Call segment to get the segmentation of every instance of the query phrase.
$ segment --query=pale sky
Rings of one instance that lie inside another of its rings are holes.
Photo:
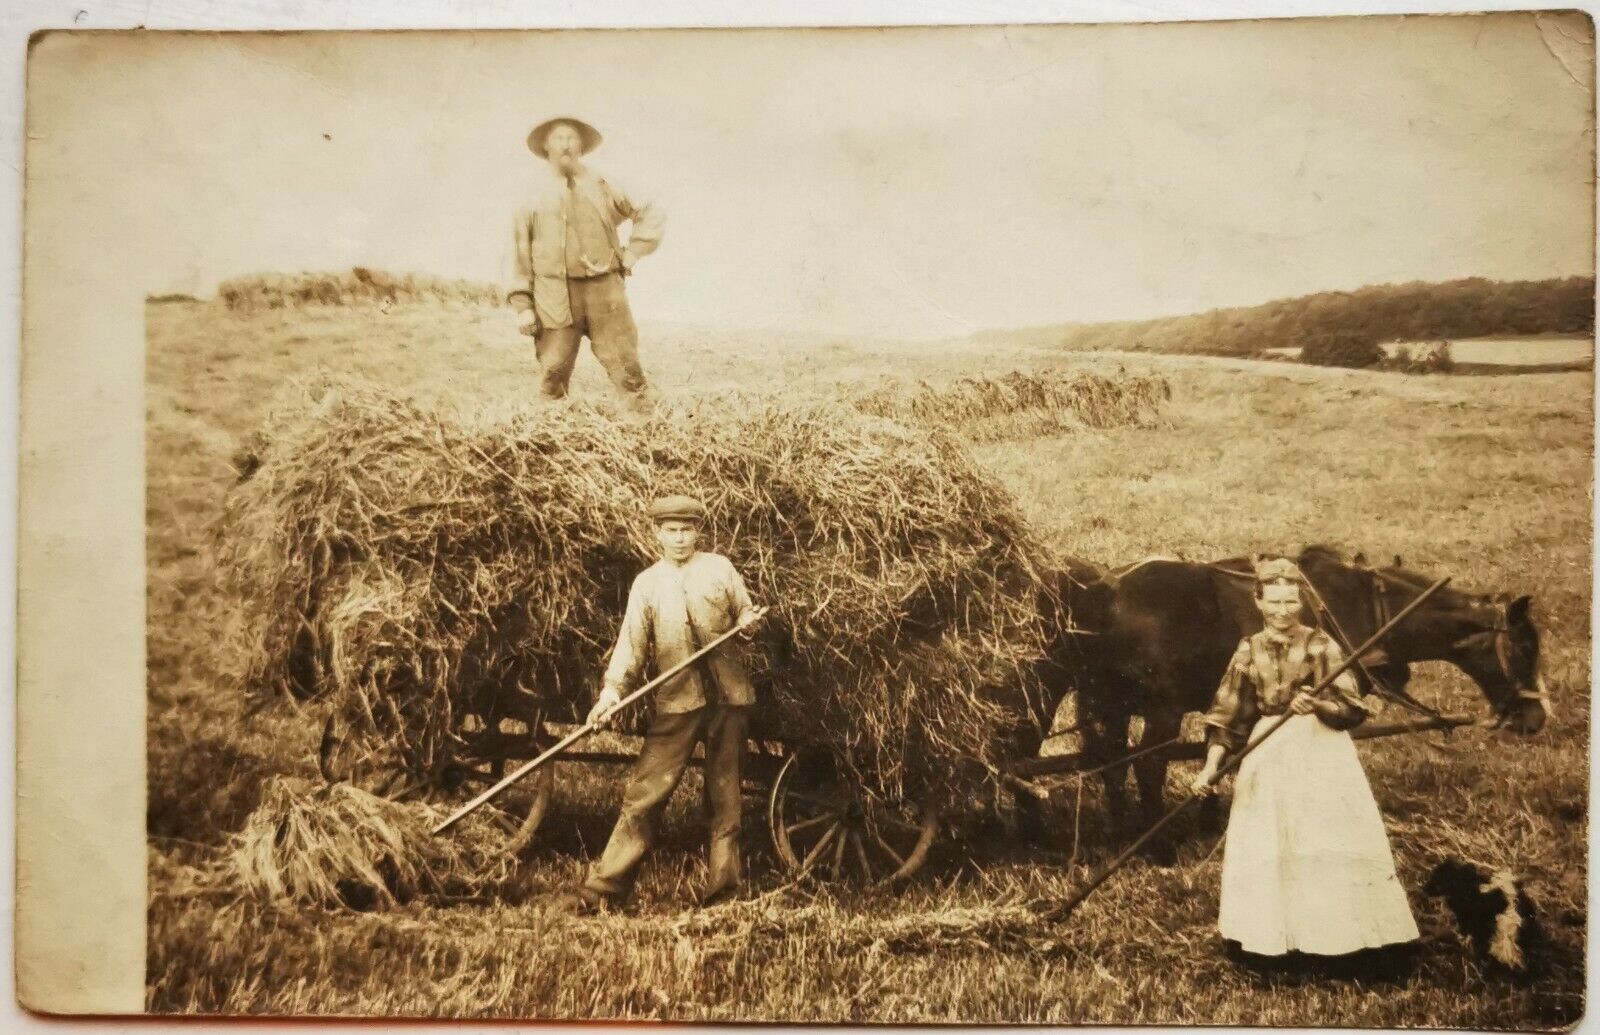
[[[111,36],[54,37],[33,54],[29,134],[34,146],[84,150],[100,161],[102,180],[60,189],[126,193],[150,291],[211,292],[219,279],[248,272],[374,268],[498,280],[507,256],[509,221],[534,165],[522,142],[530,125],[554,113],[586,117],[606,135],[591,164],[668,213],[665,242],[629,283],[639,320],[892,337],[936,337],[1031,324],[1156,316],[1380,282],[1461,277],[1539,278],[1593,272],[1593,31],[1582,16],[1497,15],[1126,26],[949,29]]]

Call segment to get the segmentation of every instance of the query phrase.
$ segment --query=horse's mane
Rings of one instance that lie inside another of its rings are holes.
[[[1303,568],[1313,564],[1335,565],[1357,571],[1368,571],[1376,578],[1417,590],[1425,589],[1433,581],[1422,573],[1403,566],[1369,566],[1351,559],[1339,547],[1326,543],[1312,543],[1301,548],[1295,559]],[[1472,599],[1472,594],[1447,585],[1438,595],[1440,602],[1458,603]],[[1255,558],[1246,556],[1215,563],[1226,567],[1238,565],[1249,568]]]
[[[1381,567],[1373,566],[1367,569],[1377,578],[1421,591],[1433,581],[1422,573],[1403,566],[1389,565]],[[1300,553],[1301,564],[1318,561],[1362,570],[1361,566],[1346,557],[1338,548],[1328,544],[1319,543],[1306,546]],[[1438,602],[1458,605],[1471,600],[1474,596],[1451,585],[1438,592]]]

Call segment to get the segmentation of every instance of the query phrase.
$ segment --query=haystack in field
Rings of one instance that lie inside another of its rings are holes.
[[[251,683],[257,691],[329,698],[364,737],[393,751],[413,774],[436,778],[508,718],[578,717],[592,700],[634,576],[656,556],[644,505],[656,495],[685,490],[701,496],[713,515],[703,545],[731,556],[757,600],[773,607],[750,660],[762,697],[757,734],[830,747],[863,779],[886,792],[944,787],[985,776],[1017,724],[1038,721],[1032,669],[1048,638],[1039,602],[1049,561],[1007,492],[976,469],[965,449],[944,434],[865,415],[847,404],[700,401],[629,424],[580,406],[525,410],[483,425],[362,386],[336,385],[311,390],[264,434],[254,468],[229,498],[228,564],[250,633]]]
[[[225,280],[218,285],[217,297],[229,310],[244,311],[342,305],[425,302],[450,304],[493,305],[503,300],[503,289],[494,284],[462,280],[454,280],[419,274],[396,274],[355,266],[350,271],[254,274]]]
[[[504,833],[480,815],[469,817],[451,838],[436,838],[429,831],[443,815],[423,803],[398,804],[342,782],[314,788],[276,777],[264,789],[262,801],[230,843],[221,865],[240,891],[265,900],[334,907],[341,905],[359,909],[393,906],[423,896],[483,894],[501,886],[514,874],[516,860],[504,850]]]
[[[1015,370],[994,376],[964,377],[944,385],[920,381],[910,385],[891,378],[851,397],[851,403],[863,412],[925,426],[959,428],[962,435],[974,441],[989,442],[1060,433],[1080,428],[1100,429],[1123,426],[1145,426],[1155,421],[1170,396],[1170,384],[1161,376],[1120,373],[1115,377],[1080,371],[1045,369],[1029,372]]]

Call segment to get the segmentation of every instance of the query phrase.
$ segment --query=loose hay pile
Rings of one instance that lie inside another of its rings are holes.
[[[1170,396],[1170,384],[1161,376],[1121,373],[1114,378],[1092,373],[1045,369],[1032,372],[1012,371],[994,377],[964,377],[945,385],[920,381],[910,386],[894,378],[852,397],[853,404],[863,412],[925,426],[958,427],[964,436],[975,441],[988,442],[1060,433],[1077,429],[1148,425],[1156,420]]]
[[[696,403],[633,425],[580,406],[527,410],[482,425],[359,385],[314,388],[267,432],[230,500],[226,556],[250,632],[251,683],[257,691],[328,697],[367,739],[392,751],[410,773],[438,781],[460,757],[482,752],[506,719],[575,718],[591,703],[634,576],[656,556],[644,504],[658,494],[688,490],[704,498],[712,515],[703,546],[730,555],[757,600],[773,607],[749,659],[761,694],[757,734],[834,748],[855,774],[885,793],[976,787],[1019,727],[1041,722],[1032,668],[1048,642],[1040,599],[1049,562],[1009,494],[979,471],[954,439],[829,404]]]
[[[442,814],[422,803],[401,804],[370,794],[346,783],[334,783],[312,790],[300,783],[275,777],[265,788],[262,802],[232,840],[222,865],[239,889],[262,900],[359,909],[393,906],[423,896],[472,896],[495,890],[510,879],[516,860],[504,850],[504,833],[479,814],[467,818],[450,838],[436,838],[429,833]]]

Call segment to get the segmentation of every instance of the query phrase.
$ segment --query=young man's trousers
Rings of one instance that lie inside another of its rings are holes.
[[[625,786],[620,816],[600,859],[592,865],[583,888],[604,897],[620,898],[629,891],[636,869],[656,840],[660,818],[692,755],[696,742],[705,741],[704,802],[710,829],[708,894],[738,887],[742,877],[739,841],[742,808],[741,789],[748,722],[746,708],[714,704],[686,713],[656,715]]]

